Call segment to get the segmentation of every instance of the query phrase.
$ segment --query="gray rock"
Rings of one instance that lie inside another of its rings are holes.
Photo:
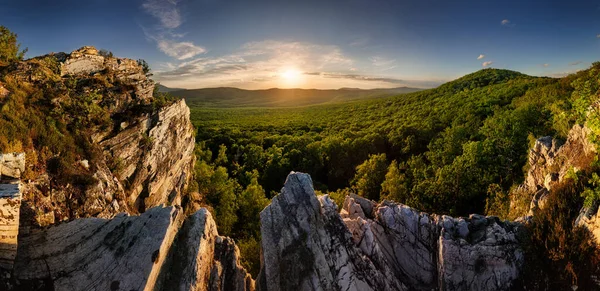
[[[468,219],[426,214],[401,204],[385,201],[379,204],[354,195],[347,197],[339,216],[336,211],[336,207],[327,196],[316,198],[309,175],[291,172],[282,191],[261,214],[261,224],[263,258],[262,269],[258,282],[260,290],[484,290],[509,290],[520,272],[523,262],[523,255],[517,238],[518,224],[499,224],[499,219],[473,215]],[[340,226],[340,218],[346,227]],[[349,244],[347,237],[353,238]],[[475,241],[473,236],[480,236]]]
[[[55,290],[153,290],[167,254],[177,232],[180,211],[174,207],[162,208],[158,207],[149,210],[140,216],[129,216],[122,214],[110,220],[95,218],[80,219],[43,230],[36,230],[19,238],[18,254],[14,268],[14,274],[19,281],[51,280]]]
[[[202,208],[186,219],[178,235],[175,247],[172,248],[167,265],[162,274],[164,281],[158,289],[167,290],[237,290],[241,291],[254,290],[254,281],[240,263],[239,251],[232,239],[218,235],[217,228],[212,216],[206,209]]]
[[[310,176],[306,174],[292,172],[287,179],[281,193],[272,199],[272,203],[261,212],[262,256],[261,272],[258,282],[260,290],[407,290],[402,283],[394,279],[390,269],[386,266],[377,266],[367,257],[362,255],[360,249],[356,246],[348,229],[337,212],[337,208],[328,196],[316,197]]]

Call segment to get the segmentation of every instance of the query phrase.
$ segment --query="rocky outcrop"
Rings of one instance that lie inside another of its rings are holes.
[[[0,179],[2,176],[6,176],[14,178],[20,178],[22,173],[25,171],[25,153],[11,153],[9,154],[0,154]]]
[[[215,290],[226,290],[239,291],[254,290],[254,281],[241,265],[239,251],[232,239],[227,237],[219,236],[216,225],[211,215],[206,209],[202,208],[194,214],[186,219],[180,232],[175,247],[171,250],[168,266],[163,274],[164,282],[162,286],[162,290]]]
[[[21,194],[20,183],[14,182],[15,183],[4,184],[0,184],[0,271],[5,270],[11,270],[13,266],[14,260],[17,253],[17,241],[19,229],[20,210],[21,202]]]
[[[41,280],[49,280],[55,290],[153,290],[155,284],[164,261],[178,228],[177,222],[180,211],[174,207],[152,209],[139,216],[129,216],[122,214],[110,220],[95,218],[80,219],[43,230],[34,230],[30,234],[20,237],[17,258],[13,275],[21,282]]]
[[[181,193],[189,181],[194,160],[193,152],[195,144],[193,128],[189,118],[190,112],[183,99],[151,115],[142,117],[123,125],[123,129],[114,136],[107,138],[100,143],[106,154],[119,163],[122,168],[117,174],[120,181],[127,184],[126,194],[127,198],[127,204],[142,212],[146,209],[163,204],[180,204]]]
[[[154,82],[148,78],[144,69],[137,61],[100,54],[94,47],[84,47],[69,53],[56,53],[16,63],[8,73],[17,79],[34,84],[51,81],[57,92],[52,104],[59,111],[75,97],[95,94],[94,101],[110,118],[109,125],[90,128],[89,136],[94,152],[93,157],[85,157],[68,166],[77,174],[75,183],[57,180],[51,173],[35,173],[33,180],[23,186],[23,197],[28,208],[27,214],[34,217],[23,221],[34,226],[46,226],[76,218],[90,217],[111,218],[121,212],[138,214],[158,205],[179,205],[182,193],[189,181],[195,157],[193,151],[195,144],[193,128],[189,118],[190,112],[184,100],[164,102],[159,106],[155,105],[153,96]],[[0,174],[18,177],[24,170],[23,164],[9,164],[7,155],[3,161],[0,155]],[[47,163],[43,162],[37,168],[45,168]],[[78,112],[66,112],[65,115],[76,115]]]
[[[261,214],[262,254],[262,268],[258,280],[259,290],[433,290],[509,290],[518,275],[523,263],[523,254],[518,240],[519,224],[503,222],[494,217],[473,216],[457,219],[446,216],[429,215],[403,205],[387,201],[378,204],[356,196],[347,196],[341,215],[337,213],[335,204],[326,196],[317,197],[312,187],[312,181],[307,174],[291,173],[282,191]]]
[[[95,218],[80,219],[43,230],[34,230],[20,238],[18,252],[13,273],[15,280],[14,290],[27,290],[28,286],[44,286],[53,290],[212,290],[216,291],[235,290],[243,291],[254,290],[254,281],[240,264],[239,251],[232,239],[218,235],[215,223],[207,209],[202,209],[184,220],[181,211],[175,207],[155,207],[138,216],[131,216],[121,214],[110,220]]]
[[[549,137],[543,137],[537,140],[533,148],[530,150],[528,162],[529,169],[527,173],[525,182],[516,189],[520,193],[533,195],[527,216],[532,216],[537,209],[543,207],[548,194],[554,184],[563,181],[570,170],[576,172],[588,168],[597,154],[595,146],[590,140],[591,131],[587,127],[580,125],[575,125],[570,131],[566,142],[562,145],[556,140]]]

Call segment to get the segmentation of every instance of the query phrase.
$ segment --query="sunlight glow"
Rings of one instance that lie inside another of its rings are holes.
[[[299,70],[295,69],[286,69],[281,72],[280,75],[285,81],[293,83],[298,82],[300,78],[302,73]]]

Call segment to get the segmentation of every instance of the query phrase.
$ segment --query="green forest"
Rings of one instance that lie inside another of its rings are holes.
[[[598,99],[600,63],[595,63],[591,68],[563,78],[534,77],[508,70],[484,69],[433,89],[383,98],[293,108],[227,107],[219,108],[190,105],[192,121],[197,129],[197,144],[196,187],[205,204],[214,209],[221,233],[235,237],[239,242],[248,267],[255,274],[259,267],[252,264],[252,255],[258,263],[259,212],[281,188],[290,170],[310,173],[318,192],[330,195],[340,206],[347,193],[355,193],[376,201],[387,199],[406,204],[426,212],[465,217],[472,213],[482,213],[513,219],[525,213],[508,213],[510,188],[523,182],[528,151],[537,138],[548,135],[564,139],[575,122],[585,122],[587,108]]]

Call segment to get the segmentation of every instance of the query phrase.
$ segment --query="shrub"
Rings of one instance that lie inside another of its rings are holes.
[[[22,60],[24,56],[27,51],[27,48],[22,50],[20,49],[20,45],[17,41],[17,35],[4,26],[0,26],[0,65],[5,65],[10,63],[16,61]]]

